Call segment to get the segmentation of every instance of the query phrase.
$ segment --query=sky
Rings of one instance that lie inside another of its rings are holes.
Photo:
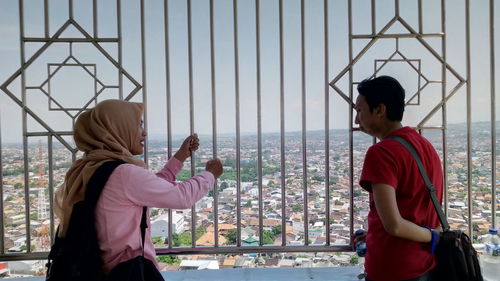
[[[165,60],[164,2],[159,0],[145,1],[145,82],[142,69],[140,1],[121,0],[123,68],[135,80],[146,87],[132,100],[142,101],[144,93],[148,110],[147,125],[150,136],[166,135],[167,129],[167,85],[166,62],[169,61],[172,135],[184,135],[192,131],[208,135],[212,134],[212,74],[211,69],[209,0],[192,0],[192,79],[193,107],[190,108],[189,96],[190,92],[187,14],[187,0],[170,0],[168,17],[169,59]],[[255,0],[237,0],[238,36],[238,88],[236,84],[233,15],[233,0],[214,0],[214,55],[217,134],[234,134],[236,130],[236,94],[239,94],[240,131],[244,134],[257,132],[257,82]],[[301,11],[301,0],[285,0],[283,8],[283,71],[285,103],[285,128],[287,132],[302,130],[302,94],[305,89],[306,130],[323,130],[325,125],[325,65],[324,46],[325,42],[323,0],[305,0],[304,43],[305,72],[302,76]],[[118,74],[115,66],[89,43],[73,44],[71,53],[87,70],[77,66],[58,67],[70,54],[68,43],[54,43],[25,71],[27,86],[39,86],[48,91],[47,77],[50,76],[50,94],[65,108],[82,107],[101,86],[95,82],[95,78],[108,87],[102,91],[100,98],[118,98]],[[263,132],[278,132],[280,128],[280,71],[279,0],[261,0],[260,5],[260,64]],[[488,1],[471,1],[471,67],[472,121],[491,121],[491,97]],[[335,78],[349,63],[348,14],[347,0],[329,0],[328,5],[328,82]],[[20,29],[18,1],[0,0],[0,84],[4,83],[20,66]],[[466,79],[465,0],[447,0],[446,5],[446,53],[448,65]],[[72,118],[60,110],[47,110],[56,108],[41,91],[36,89],[26,91],[27,105],[55,131],[71,131]],[[419,59],[423,75],[430,80],[441,80],[441,64],[414,38],[399,40],[399,49],[417,68]],[[2,142],[16,142],[22,138],[22,109],[0,90],[0,126]],[[396,49],[395,39],[381,39],[353,66],[353,78],[355,83],[373,74],[376,59],[387,59]],[[420,106],[407,106],[404,124],[417,125],[441,99],[441,83],[431,83],[421,91]],[[98,1],[97,31],[100,37],[117,38],[116,1]],[[25,0],[25,37],[44,37],[43,0]],[[400,80],[410,96],[417,92],[417,79],[423,80],[407,62],[391,62],[382,68],[379,73],[393,76]],[[349,128],[349,105],[330,87],[329,92],[329,121],[331,129]],[[371,32],[370,0],[353,0],[352,30],[354,34],[366,34]],[[466,89],[465,84],[449,101],[446,114],[448,123],[466,122]],[[51,36],[66,22],[68,17],[68,0],[49,0],[49,32]],[[424,0],[423,27],[425,33],[441,33],[441,10],[436,1]],[[91,0],[74,0],[74,20],[91,35],[93,31]],[[376,31],[386,25],[395,15],[394,0],[378,0],[376,6]],[[418,30],[417,1],[401,1],[400,16],[414,28]],[[103,47],[114,60],[118,61],[117,43],[102,43]],[[433,38],[425,40],[437,53],[442,54],[441,38]],[[458,82],[448,70],[446,76],[447,94]],[[26,43],[25,48],[28,58],[43,44],[39,43]],[[367,43],[366,39],[353,40],[354,57]],[[343,76],[336,85],[349,94],[348,76]],[[60,37],[83,37],[79,31],[70,27]],[[443,121],[439,110],[426,125],[441,125]],[[20,98],[20,82],[16,79],[8,88]],[[28,117],[28,130],[36,132],[44,129]],[[386,34],[408,32],[399,24],[395,24]],[[495,52],[499,53],[499,27],[496,19]],[[134,88],[125,76],[124,81],[124,95]],[[192,129],[190,123],[190,109],[194,116]],[[497,82],[500,70],[497,62],[496,67]],[[498,120],[498,94],[495,108]]]

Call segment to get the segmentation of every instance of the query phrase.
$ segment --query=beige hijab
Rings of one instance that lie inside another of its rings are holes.
[[[58,189],[55,196],[55,213],[60,218],[59,231],[59,237],[65,237],[73,206],[73,204],[84,199],[88,182],[96,169],[105,162],[116,160],[121,160],[138,166],[145,167],[145,163],[140,159],[134,158],[130,151],[137,138],[141,124],[143,109],[143,104],[117,100],[106,100],[97,104],[96,107],[85,112],[80,115],[77,120],[74,127],[74,137],[77,148],[84,152],[84,156],[74,162],[66,174],[64,183]]]

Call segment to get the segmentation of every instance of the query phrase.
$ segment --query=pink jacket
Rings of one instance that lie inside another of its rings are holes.
[[[184,165],[173,156],[166,164],[163,169],[155,175],[151,173],[146,169],[130,164],[123,164],[117,167],[111,175],[103,190],[96,207],[96,226],[97,234],[104,264],[104,270],[107,274],[117,265],[132,258],[142,255],[140,224],[143,206],[161,208],[184,209],[189,208],[205,195],[213,185],[215,180],[212,173],[205,171],[184,182],[176,183],[175,178]],[[158,266],[154,248],[150,238],[150,221],[148,212],[147,219],[148,227],[146,231],[144,255]]]

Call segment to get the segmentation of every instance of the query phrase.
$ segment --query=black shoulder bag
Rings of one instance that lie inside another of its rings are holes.
[[[140,225],[142,241],[142,256],[138,256],[134,258],[119,264],[114,268],[113,268],[107,281],[164,281],[164,279],[152,261],[144,257],[144,253],[145,233],[147,226],[146,217],[147,207],[143,207],[142,217]]]
[[[55,241],[51,248],[48,258],[47,268],[46,281],[100,281],[106,279],[102,270],[102,264],[95,226],[95,207],[105,184],[114,169],[125,162],[121,161],[111,161],[103,163],[94,173],[87,184],[87,190],[85,195],[85,199],[74,204],[66,235],[64,238],[59,238],[56,231]]]
[[[395,136],[389,137],[395,140],[402,144],[411,154],[415,160],[419,169],[421,175],[429,192],[434,208],[442,225],[443,231],[436,249],[436,253],[438,261],[438,265],[433,273],[436,277],[436,280],[461,281],[483,281],[476,250],[472,246],[469,236],[460,230],[451,230],[446,218],[443,212],[439,201],[435,193],[435,188],[429,179],[421,160],[418,154],[412,145],[402,138]]]

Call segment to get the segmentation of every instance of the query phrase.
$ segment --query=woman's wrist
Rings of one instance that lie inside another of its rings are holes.
[[[178,152],[175,153],[174,156],[176,159],[183,163],[188,157],[184,155],[181,154],[179,150]]]

